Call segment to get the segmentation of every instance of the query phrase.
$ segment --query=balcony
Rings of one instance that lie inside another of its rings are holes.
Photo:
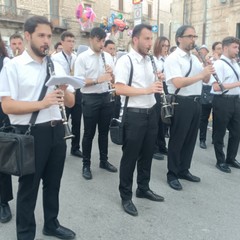
[[[12,6],[0,5],[0,22],[4,22],[9,24],[13,23],[22,25],[29,16],[30,12],[29,10],[18,8]]]
[[[52,24],[53,26],[53,31],[56,33],[63,33],[61,32],[65,31],[69,29],[69,26],[68,19],[64,18],[60,17],[62,16],[49,14],[47,15],[45,15]]]

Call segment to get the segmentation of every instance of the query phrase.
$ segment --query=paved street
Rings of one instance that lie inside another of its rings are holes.
[[[223,173],[216,169],[215,164],[215,158],[212,145],[209,138],[207,142],[208,146],[207,150],[200,149],[198,141],[196,147],[191,172],[202,178],[201,183],[192,183],[181,180],[184,189],[178,192],[170,189],[166,182],[166,160],[162,161],[153,160],[151,186],[152,190],[166,198],[164,203],[152,202],[145,199],[137,199],[134,194],[133,200],[139,212],[139,216],[133,217],[123,212],[120,203],[118,188],[118,173],[110,173],[103,170],[98,167],[99,162],[98,159],[97,142],[95,137],[92,158],[93,161],[92,166],[93,180],[87,181],[82,178],[81,173],[82,164],[80,159],[67,155],[64,175],[62,181],[60,201],[60,210],[59,219],[62,225],[66,226],[74,230],[77,235],[76,239],[81,240],[200,240],[236,240],[240,239],[240,219],[239,215],[240,209],[239,199],[240,170],[233,169],[231,174]],[[15,227],[15,198],[11,203],[11,207],[13,214],[13,219],[8,224],[0,224],[0,240],[16,240]],[[43,223],[41,196],[41,191],[40,189],[36,212],[37,229],[36,240],[50,240],[55,238],[43,236],[41,232]],[[109,161],[119,167],[121,152],[121,147],[110,143],[109,152]],[[16,197],[17,183],[17,178],[14,177],[14,194]],[[136,186],[135,182],[133,188],[135,193]],[[212,132],[208,132],[209,137]]]

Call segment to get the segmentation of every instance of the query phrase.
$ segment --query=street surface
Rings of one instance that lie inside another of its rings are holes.
[[[166,159],[162,161],[153,160],[152,173],[150,186],[153,191],[165,197],[165,203],[153,202],[146,199],[139,199],[135,197],[136,183],[136,178],[134,178],[134,195],[133,200],[138,210],[139,216],[133,217],[125,213],[122,209],[118,189],[119,173],[111,173],[99,168],[98,151],[96,137],[94,141],[92,157],[92,168],[93,179],[88,181],[81,176],[82,164],[81,159],[69,155],[69,147],[61,187],[59,220],[62,225],[70,228],[75,231],[77,240],[229,240],[240,240],[240,186],[240,170],[232,168],[232,174],[220,172],[215,166],[215,157],[210,138],[212,132],[208,131],[207,150],[200,149],[197,141],[191,169],[192,173],[202,178],[200,183],[191,183],[181,179],[183,191],[176,191],[170,188],[166,181],[167,164]],[[10,204],[14,218],[7,224],[0,224],[0,240],[16,240],[15,215],[16,211],[15,205],[17,186],[17,178],[13,177],[15,199]],[[37,231],[36,240],[52,240],[57,238],[42,236],[43,219],[42,208],[42,192],[40,188],[36,212]],[[109,161],[119,168],[122,147],[112,144],[110,140],[109,151]]]

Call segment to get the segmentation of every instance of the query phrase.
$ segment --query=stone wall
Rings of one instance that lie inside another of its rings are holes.
[[[239,17],[240,5],[240,1],[226,0],[226,3],[223,3],[219,0],[173,0],[172,5],[172,29],[171,33],[172,37],[172,42],[174,42],[174,38],[177,28],[184,23],[189,24],[194,26],[199,37],[197,42],[199,45],[205,43],[210,49],[213,42],[217,41],[221,41],[224,37],[229,36],[236,36],[237,28],[237,23],[240,23]],[[205,24],[205,39],[203,35],[204,29],[204,22]],[[183,10],[185,5],[185,11]]]

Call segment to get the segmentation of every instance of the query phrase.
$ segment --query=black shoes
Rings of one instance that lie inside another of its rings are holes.
[[[58,237],[56,238],[63,239],[74,239],[76,235],[73,231],[69,229],[62,226],[60,226],[56,229],[52,230],[47,230],[45,227],[42,232],[43,232],[44,235]]]
[[[193,175],[189,172],[185,173],[187,174],[180,174],[177,176],[181,179],[184,179],[188,181],[195,182],[199,182],[202,180],[198,177]]]
[[[9,222],[12,218],[12,216],[10,208],[8,203],[0,203],[0,221],[1,223],[5,223]]]
[[[125,212],[133,216],[137,216],[138,214],[138,212],[134,204],[133,204],[132,200],[122,200],[122,205]]]
[[[160,202],[164,201],[164,197],[163,197],[159,195],[158,195],[151,190],[150,189],[146,191],[143,191],[139,189],[137,189],[136,192],[136,197],[140,198],[144,198],[148,199],[152,201],[156,201]]]
[[[179,183],[178,179],[175,179],[171,180],[167,180],[168,183],[170,187],[174,189],[175,190],[179,190],[177,191],[182,190],[182,186],[180,182]]]
[[[100,163],[99,167],[106,170],[110,172],[117,172],[117,168],[115,167],[107,161],[100,161]]]
[[[232,161],[226,161],[226,164],[231,167],[233,167],[239,169],[240,169],[240,164],[236,159]]]
[[[110,172],[117,172],[117,168],[115,167],[107,161],[100,161],[100,163],[99,167],[106,170]],[[92,179],[92,175],[91,171],[90,166],[83,166],[82,172],[82,176],[87,180],[88,180]]]
[[[204,149],[208,149],[207,148],[205,141],[200,141],[200,148]]]
[[[81,158],[83,158],[83,154],[82,153],[80,150],[71,150],[71,155]]]
[[[231,170],[226,163],[217,163],[216,166],[220,171],[227,173],[231,173]]]
[[[88,180],[92,179],[92,174],[89,166],[83,166],[82,175],[86,180]]]
[[[164,155],[159,152],[158,153],[154,153],[153,156],[154,159],[159,160],[164,160]]]

